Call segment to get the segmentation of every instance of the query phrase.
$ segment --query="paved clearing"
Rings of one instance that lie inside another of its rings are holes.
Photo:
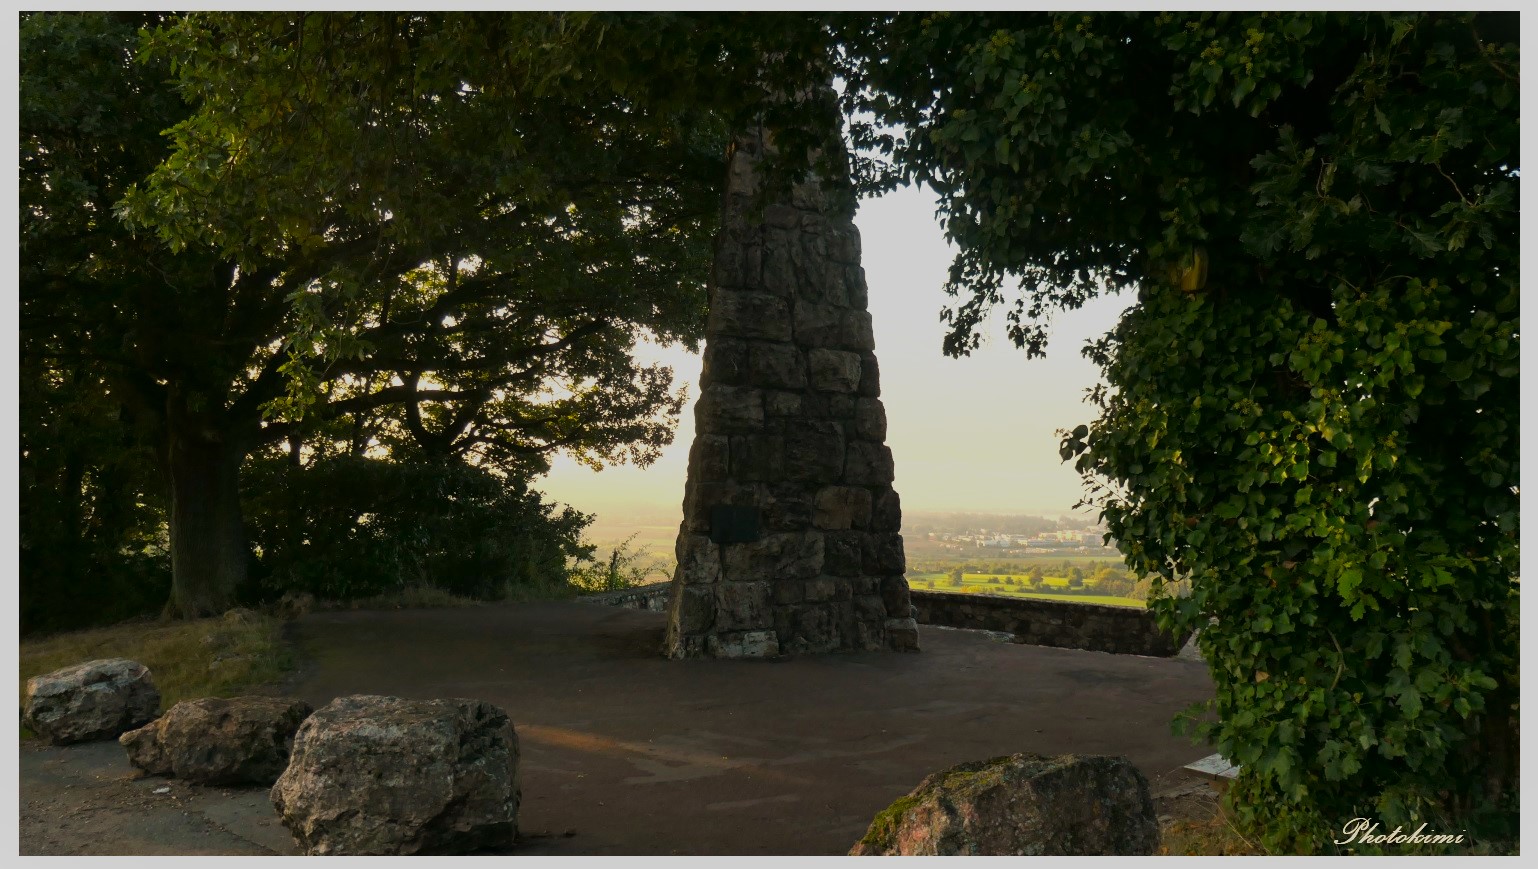
[[[20,756],[20,853],[24,855],[110,855],[211,854],[262,855],[299,853],[268,801],[266,788],[203,788],[168,779],[137,777],[116,742],[98,742],[59,748],[24,743]]]
[[[1179,767],[1209,752],[1169,733],[1173,714],[1212,692],[1202,663],[1019,645],[982,633],[924,626],[922,654],[864,653],[770,661],[668,661],[659,657],[663,614],[578,603],[539,603],[453,609],[315,613],[289,626],[304,663],[285,689],[319,706],[342,693],[377,693],[419,698],[476,697],[501,705],[516,722],[522,755],[522,842],[515,854],[842,854],[863,834],[872,816],[931,772],[961,761],[1017,752],[1127,755],[1161,791],[1190,786]],[[115,742],[65,748],[21,746],[21,852],[25,854],[266,854],[295,852],[261,789],[200,788],[158,778],[136,779]]]

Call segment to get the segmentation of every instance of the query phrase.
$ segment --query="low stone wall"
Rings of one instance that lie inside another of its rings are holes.
[[[941,592],[914,589],[909,592],[918,623],[1010,633],[1021,643],[1117,653],[1164,657],[1176,656],[1188,637],[1178,642],[1158,630],[1149,611],[1133,608],[1027,598]],[[666,611],[671,583],[663,582],[628,589],[584,595],[580,601],[652,611]]]
[[[916,590],[910,592],[918,623],[1012,633],[1020,643],[1128,654],[1168,657],[1176,654],[1186,638],[1175,639],[1159,631],[1150,612],[1143,609],[1027,598]]]
[[[586,602],[636,609],[661,612],[667,609],[671,582],[659,582],[631,588],[585,595],[577,599]]]

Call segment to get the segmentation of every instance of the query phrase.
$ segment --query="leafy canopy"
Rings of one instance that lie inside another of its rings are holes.
[[[262,396],[270,437],[302,429],[301,420],[395,408],[389,428],[426,451],[465,453],[506,466],[539,469],[548,452],[560,447],[595,463],[623,458],[646,462],[666,440],[681,398],[669,394],[670,371],[638,366],[628,353],[636,338],[695,342],[703,319],[704,244],[714,220],[714,182],[721,132],[711,119],[633,111],[614,93],[586,85],[555,93],[547,84],[563,63],[538,50],[550,17],[205,14],[185,17],[150,39],[150,57],[168,59],[197,112],[171,130],[174,152],[124,202],[121,212],[134,224],[150,226],[172,249],[210,245],[254,272],[273,262],[278,284],[262,298],[285,318],[263,372],[283,390]]]

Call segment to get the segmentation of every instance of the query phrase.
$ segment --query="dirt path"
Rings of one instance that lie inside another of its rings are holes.
[[[294,624],[294,636],[306,663],[287,688],[318,706],[343,693],[384,693],[410,697],[478,697],[507,708],[518,727],[523,795],[519,827],[531,837],[515,853],[574,854],[839,854],[861,836],[871,817],[927,774],[957,762],[1016,752],[1126,754],[1162,792],[1190,785],[1178,767],[1206,753],[1168,730],[1172,715],[1212,690],[1200,663],[1007,644],[981,633],[925,628],[921,655],[871,653],[776,661],[665,661],[658,656],[661,614],[568,603],[443,610],[316,613]],[[294,847],[267,802],[266,789],[203,789],[161,779],[134,780],[118,746],[109,743],[67,748],[21,748],[21,851],[30,854],[291,854]]]

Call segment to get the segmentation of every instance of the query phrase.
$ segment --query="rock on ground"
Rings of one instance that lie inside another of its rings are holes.
[[[288,591],[282,596],[275,607],[279,617],[290,620],[299,618],[307,614],[315,607],[316,601],[315,596],[307,592]]]
[[[273,784],[287,765],[294,736],[302,721],[314,710],[307,702],[291,698],[250,696],[224,699],[208,698],[179,702],[157,721],[119,737],[133,765],[151,774],[166,775],[202,784]]]
[[[147,667],[133,660],[115,658],[90,661],[28,679],[23,723],[52,744],[61,744],[111,738],[153,720],[158,715],[161,698]]]
[[[1205,660],[1201,652],[1198,641],[1201,631],[1198,629],[1193,631],[1186,643],[1182,647],[1177,654],[1176,657],[1183,660],[1200,661]]]
[[[285,825],[308,854],[367,855],[457,853],[512,845],[517,833],[516,819],[520,796],[516,734],[506,712],[488,703],[463,699],[427,701],[360,695],[338,698],[309,717],[298,729],[289,765],[271,791],[271,799]]]
[[[849,852],[853,855],[1144,855],[1156,852],[1161,837],[1146,778],[1123,757],[1068,755],[1053,757],[1019,754],[984,761],[964,763],[927,777],[916,789],[877,815],[865,837]]]

